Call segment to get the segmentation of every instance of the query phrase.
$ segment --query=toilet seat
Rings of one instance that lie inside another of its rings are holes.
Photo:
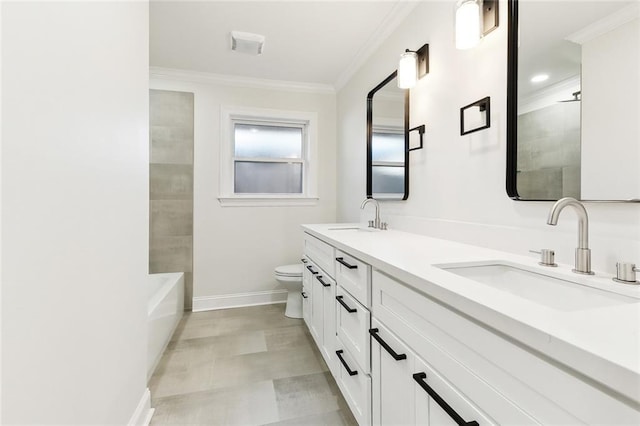
[[[275,268],[275,275],[283,277],[297,277],[302,278],[303,268],[302,264],[292,264],[288,265],[279,266]]]

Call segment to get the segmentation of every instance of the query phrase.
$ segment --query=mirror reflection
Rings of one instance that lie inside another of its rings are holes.
[[[406,135],[407,105],[407,91],[397,87],[396,74],[395,72],[386,79],[370,92],[367,99],[368,106],[367,117],[367,196],[379,199],[388,199],[405,200],[408,196],[408,171],[407,162],[408,156]]]
[[[517,55],[517,76],[510,75],[510,85],[517,81],[517,101],[510,104],[518,109],[516,114],[510,114],[510,125],[515,126],[516,131],[509,131],[510,143],[517,148],[514,164],[508,165],[508,175],[515,180],[515,185],[507,183],[511,198],[530,200],[555,200],[568,196],[585,200],[640,200],[640,134],[638,126],[640,89],[638,81],[640,73],[640,32],[639,7],[636,1],[519,2],[512,0],[511,5],[518,4],[518,22],[516,26],[510,25],[510,42]]]

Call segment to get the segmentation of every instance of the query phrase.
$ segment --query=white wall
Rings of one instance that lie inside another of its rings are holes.
[[[636,18],[608,32],[585,42],[582,46],[582,89],[585,94],[582,107],[582,193],[584,199],[640,199],[640,123],[638,119],[640,112],[640,18]]]
[[[335,182],[336,98],[333,92],[315,93],[308,91],[282,88],[274,89],[241,86],[220,82],[202,75],[195,79],[161,78],[152,74],[150,88],[191,92],[195,94],[194,138],[194,276],[194,309],[208,306],[206,300],[217,296],[282,290],[273,277],[274,266],[299,262],[302,249],[302,235],[299,224],[335,221]],[[314,206],[265,207],[221,207],[219,200],[219,172],[220,112],[221,106],[264,108],[293,111],[318,112],[318,159],[319,163],[318,190],[319,202]],[[227,303],[243,302],[232,298]]]
[[[148,226],[148,5],[144,2],[2,2],[2,12],[2,348],[2,424],[30,423],[47,424],[127,424],[146,392],[146,299]]]
[[[410,194],[407,202],[384,202],[381,211],[382,219],[389,222],[391,228],[407,230],[523,254],[530,248],[550,247],[556,250],[558,261],[571,264],[577,244],[577,226],[574,213],[570,211],[562,212],[557,228],[546,225],[546,218],[552,203],[512,201],[507,197],[505,188],[506,146],[507,2],[500,2],[500,26],[473,49],[462,52],[454,48],[454,2],[422,2],[338,93],[338,220],[343,221],[366,221],[372,212],[360,212],[358,207],[365,194],[365,155],[366,93],[395,69],[400,54],[406,48],[417,49],[424,43],[430,43],[430,72],[411,92],[411,127],[426,123],[425,148],[411,153]],[[591,222],[591,242],[594,269],[614,272],[616,260],[628,259],[640,263],[640,205],[591,203],[587,205]],[[459,108],[486,96],[491,96],[491,129],[463,136],[459,132]]]

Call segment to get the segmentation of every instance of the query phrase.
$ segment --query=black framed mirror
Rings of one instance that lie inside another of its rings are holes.
[[[640,126],[637,121],[640,114],[640,24],[638,1],[548,1],[540,2],[508,0],[507,156],[506,187],[508,196],[515,200],[550,201],[569,196],[586,201],[640,201]]]
[[[407,200],[409,193],[409,90],[397,88],[397,74],[396,70],[367,94],[367,174],[366,179],[367,197],[383,200]]]

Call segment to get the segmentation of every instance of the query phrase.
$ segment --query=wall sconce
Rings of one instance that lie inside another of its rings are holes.
[[[498,27],[498,0],[458,0],[456,7],[455,40],[456,48],[462,50],[472,48],[477,45],[481,37],[486,35],[493,30]]]
[[[429,69],[429,48],[428,44],[426,44],[416,51],[412,51],[408,49],[401,55],[398,67],[397,78],[398,87],[402,89],[408,89],[414,87],[419,79],[428,73]]]

